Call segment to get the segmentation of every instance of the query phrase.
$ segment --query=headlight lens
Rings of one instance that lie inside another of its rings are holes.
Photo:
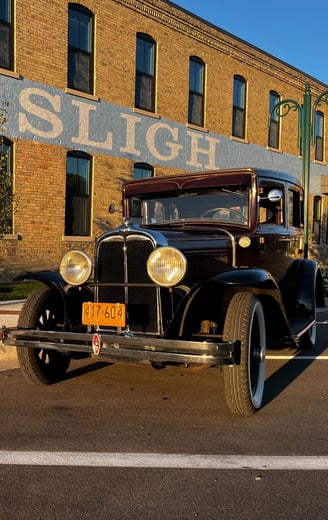
[[[81,250],[71,250],[66,253],[63,257],[60,264],[60,273],[66,283],[75,286],[80,285],[86,282],[89,278],[91,274],[92,268],[92,264],[91,260],[87,254]]]
[[[185,256],[177,249],[170,247],[160,247],[152,252],[148,258],[147,263],[147,272],[152,281],[161,286],[166,287],[171,287],[178,284],[185,276],[187,269],[187,262]]]

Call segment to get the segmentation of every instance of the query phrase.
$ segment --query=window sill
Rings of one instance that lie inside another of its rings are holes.
[[[280,148],[276,148],[268,146],[267,145],[267,150],[273,152],[281,154],[283,153],[281,149]]]
[[[91,243],[95,242],[95,238],[94,237],[86,236],[68,236],[64,235],[66,236],[62,236],[62,241],[65,242],[86,242]]]
[[[162,117],[154,112],[152,112],[145,110],[134,107],[133,110],[133,112],[139,114],[153,118],[158,119],[159,119]]]
[[[79,97],[90,100],[99,102],[100,100],[100,98],[94,95],[90,94],[80,91],[68,88],[65,88],[64,90],[67,94]]]
[[[3,236],[3,240],[13,240],[11,241],[15,240],[18,241],[22,240],[22,236],[18,234],[6,234]]]
[[[188,123],[187,122],[186,127],[191,129],[194,130],[206,133],[210,132],[209,131],[207,128],[190,123]]]
[[[0,68],[0,74],[3,75],[16,79],[20,79],[21,75],[16,72],[6,69]]]
[[[315,165],[316,164],[323,165],[327,165],[327,162],[323,160],[323,161],[318,160],[314,160]]]
[[[239,142],[245,144],[249,144],[249,141],[247,139],[236,137],[238,136],[230,136],[230,138],[231,140]]]

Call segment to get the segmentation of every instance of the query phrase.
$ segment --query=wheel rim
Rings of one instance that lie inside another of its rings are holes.
[[[264,316],[262,307],[259,301],[257,301],[254,307],[250,327],[249,364],[248,362],[249,382],[249,387],[252,403],[255,408],[259,408],[261,405],[264,389],[266,354],[266,340]]]

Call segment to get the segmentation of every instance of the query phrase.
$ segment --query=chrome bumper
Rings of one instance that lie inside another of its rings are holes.
[[[195,364],[212,366],[223,365],[232,365],[240,363],[240,342],[194,341],[189,341],[132,336],[114,335],[100,332],[93,334],[84,333],[48,331],[24,329],[5,329],[3,331],[3,343],[7,346],[54,350],[67,353],[83,353],[110,362],[123,362],[127,363],[140,362]]]

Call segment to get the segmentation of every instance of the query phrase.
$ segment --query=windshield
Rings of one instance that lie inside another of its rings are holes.
[[[130,199],[130,216],[139,223],[144,224],[162,224],[166,223],[210,220],[220,222],[248,225],[248,187],[239,185],[233,186],[227,186],[213,189],[184,191],[180,191],[176,193],[162,193],[147,195],[141,195],[135,196]]]

